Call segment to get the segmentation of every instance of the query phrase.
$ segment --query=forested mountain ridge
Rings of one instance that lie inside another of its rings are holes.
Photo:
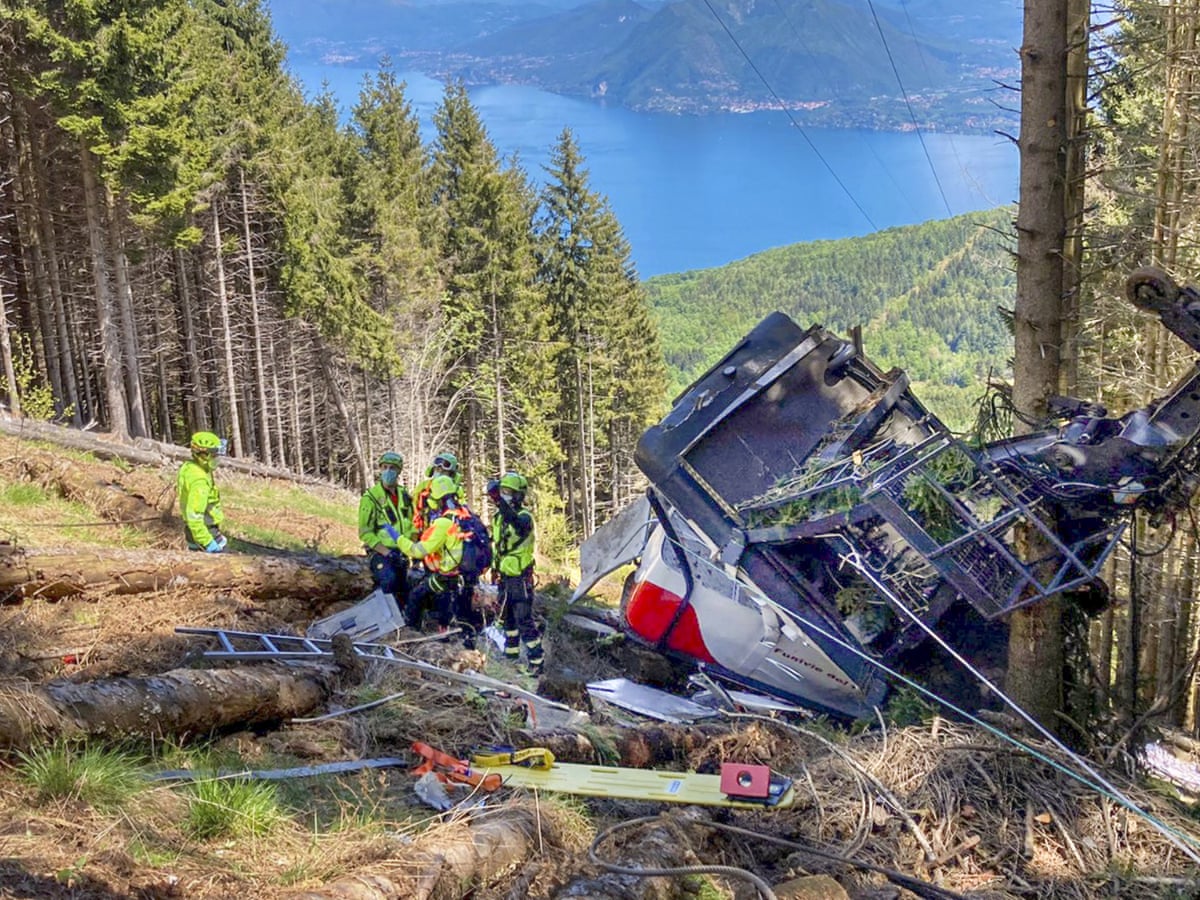
[[[927,0],[913,9],[881,2],[871,8],[838,0],[785,0],[772,4],[728,0],[711,8],[694,2],[640,3],[630,0],[598,0],[555,11],[535,6],[520,12],[509,3],[433,6],[422,4],[388,11],[386,21],[368,38],[299,7],[298,0],[272,0],[272,8],[287,13],[295,58],[373,65],[381,53],[435,77],[477,83],[523,83],[561,94],[602,97],[637,110],[700,113],[788,107],[806,124],[843,127],[912,128],[914,117],[921,128],[978,131],[1012,127],[1016,119],[1006,104],[993,103],[998,81],[1014,81],[1020,32],[1020,6],[1010,0],[989,4],[985,13],[941,0]],[[310,14],[322,27],[306,24]]]
[[[767,251],[719,268],[653,277],[644,283],[659,326],[665,358],[675,390],[685,386],[729,350],[711,335],[742,335],[770,311],[782,310],[803,326],[817,322],[841,334],[862,325],[867,353],[881,365],[903,367],[915,382],[923,382],[947,400],[951,396],[935,387],[965,388],[978,394],[989,370],[1004,372],[1011,352],[1011,336],[998,309],[1011,309],[1016,285],[1009,252],[1014,208],[1002,208],[892,229],[857,238],[792,245]]]

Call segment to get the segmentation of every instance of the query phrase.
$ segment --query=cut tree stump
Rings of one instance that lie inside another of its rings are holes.
[[[176,670],[155,676],[113,678],[85,683],[55,682],[43,686],[0,684],[0,748],[23,750],[43,741],[98,735],[159,737],[203,734],[233,726],[246,727],[302,716],[324,705],[341,676],[337,667],[329,665],[303,665],[299,666],[260,666],[212,670]]]
[[[365,557],[330,557],[317,554],[303,554],[262,556],[234,553],[208,554],[188,551],[97,549],[49,549],[25,550],[0,543],[0,603],[14,602],[34,596],[58,599],[101,588],[118,594],[136,594],[186,586],[237,591],[250,599],[265,600],[286,597],[318,602],[316,610],[340,601],[358,601],[369,592],[371,581]]]

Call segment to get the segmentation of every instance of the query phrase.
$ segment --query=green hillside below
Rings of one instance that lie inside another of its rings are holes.
[[[1006,207],[891,229],[856,238],[793,245],[760,253],[722,267],[650,278],[644,283],[659,326],[673,393],[685,387],[729,350],[735,340],[773,310],[784,311],[802,326],[818,323],[845,336],[855,326],[861,326],[867,354],[885,369],[896,365],[906,370],[921,397],[954,428],[963,426],[989,372],[1009,373],[1012,338],[999,309],[1012,309],[1015,293],[1013,207]]]

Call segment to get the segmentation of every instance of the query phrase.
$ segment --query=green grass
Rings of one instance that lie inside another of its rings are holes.
[[[134,526],[103,521],[84,504],[68,500],[49,492],[38,483],[21,482],[0,482],[0,535],[10,535],[16,542],[30,546],[83,545],[127,548],[143,547],[151,544],[151,537]]]
[[[144,789],[146,784],[140,758],[127,751],[96,746],[60,742],[28,753],[18,753],[19,762],[17,770],[21,778],[36,790],[39,802],[58,800],[80,800],[99,810],[112,810],[125,806]]]
[[[167,867],[177,864],[181,857],[181,853],[177,850],[165,845],[161,845],[148,838],[133,838],[128,844],[126,848],[131,857],[140,865],[153,868]]]
[[[206,840],[227,837],[261,837],[269,834],[284,820],[285,816],[274,785],[268,782],[212,778],[191,783],[188,787],[188,808],[183,824],[184,831],[195,839]]]
[[[44,503],[50,501],[50,496],[40,485],[28,482],[18,482],[5,485],[0,490],[0,503],[15,506],[29,506]]]
[[[226,512],[228,529],[231,537],[281,549],[317,551],[331,553],[354,553],[362,549],[356,545],[350,546],[332,545],[326,537],[331,525],[340,525],[356,531],[358,497],[347,492],[293,486],[283,489],[258,479],[229,475],[218,470],[217,476],[221,486],[223,506]],[[254,523],[238,516],[238,509],[252,510],[259,519],[277,514],[277,518],[310,526],[310,533],[299,536]]]

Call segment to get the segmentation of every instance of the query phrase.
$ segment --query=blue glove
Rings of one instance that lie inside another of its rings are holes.
[[[211,540],[205,548],[205,552],[210,553],[216,553],[221,552],[222,546],[217,540]]]
[[[223,551],[227,545],[227,539],[224,535],[220,535],[216,538],[216,542],[218,545],[218,550]]]
[[[394,527],[390,524],[385,523],[383,526],[384,531],[388,534],[389,537],[395,541],[398,541],[400,535]]]

